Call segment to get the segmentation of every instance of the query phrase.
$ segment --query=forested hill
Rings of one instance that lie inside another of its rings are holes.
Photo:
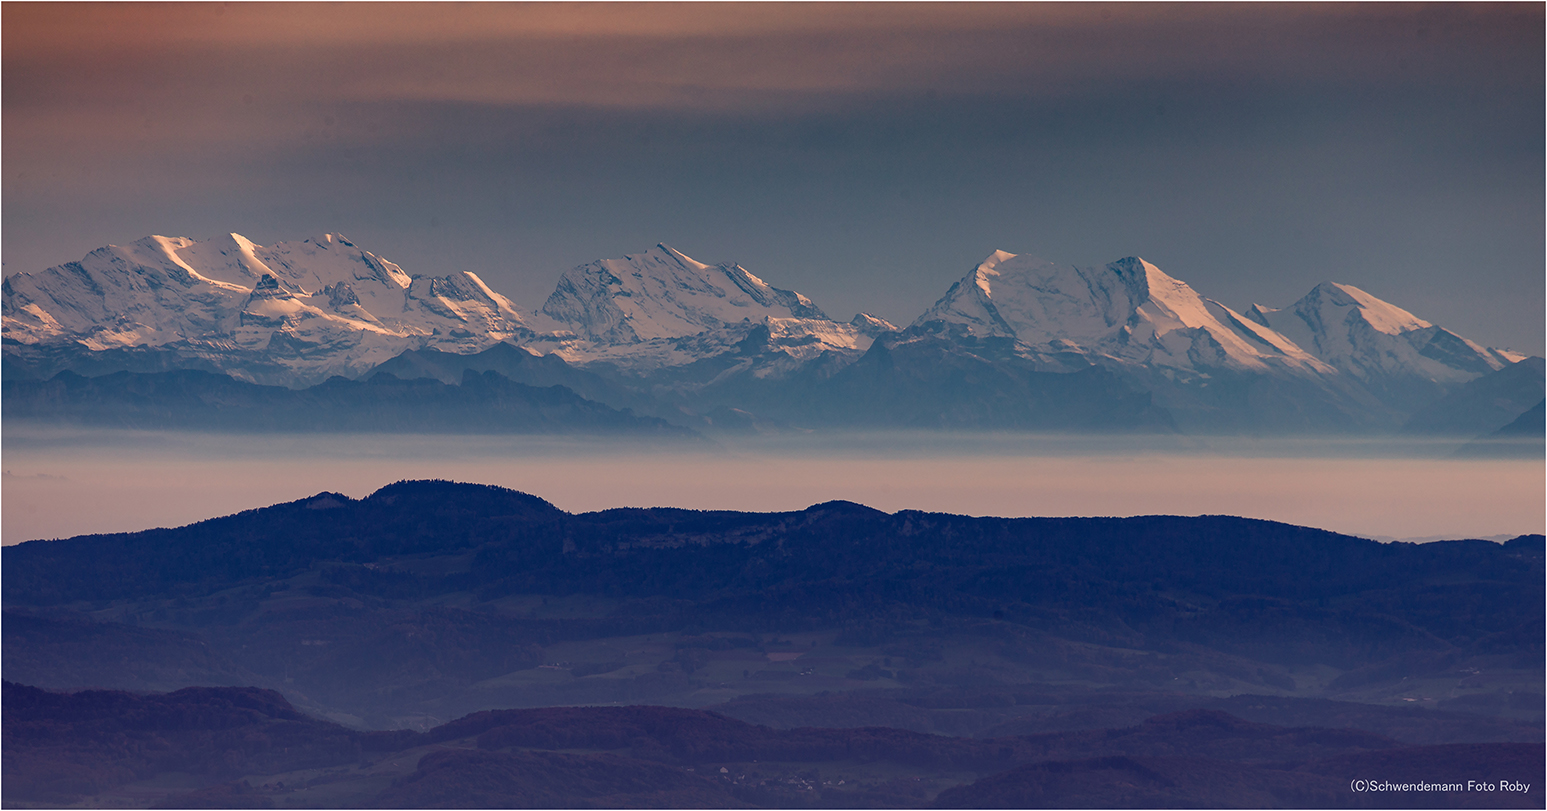
[[[63,695],[5,681],[4,800],[9,805],[120,807],[132,798],[164,808],[394,808],[819,808],[1230,807],[1409,807],[1413,796],[1348,792],[1349,778],[1376,770],[1393,781],[1509,780],[1514,788],[1483,795],[1459,789],[1436,794],[1437,807],[1540,807],[1543,744],[1515,742],[1415,746],[1358,729],[1271,726],[1208,710],[1168,713],[1121,728],[973,739],[882,728],[778,730],[699,710],[661,707],[569,707],[478,712],[423,732],[353,730],[299,713],[279,693],[253,688],[192,688],[161,695],[98,690]]]
[[[1340,629],[1318,654],[1346,664],[1365,655],[1481,643],[1515,651],[1541,650],[1544,539],[1526,535],[1504,544],[1481,541],[1387,544],[1274,522],[1222,516],[1028,519],[979,518],[909,511],[887,514],[851,503],[831,502],[783,514],[634,508],[570,515],[533,496],[499,488],[437,481],[394,483],[359,501],[331,493],[179,528],[21,544],[3,549],[5,599],[8,607],[207,594],[246,581],[284,578],[319,567],[334,584],[360,594],[416,600],[457,591],[487,602],[506,594],[595,594],[647,602],[631,616],[657,615],[667,624],[714,624],[764,630],[898,622],[933,616],[976,616],[1112,640],[1127,635],[1241,636],[1254,624],[1253,646],[1286,645],[1304,657],[1313,627]],[[467,564],[439,574],[393,561],[434,555],[462,557]]]

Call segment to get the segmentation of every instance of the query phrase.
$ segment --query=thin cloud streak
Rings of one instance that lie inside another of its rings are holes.
[[[4,14],[7,113],[78,106],[132,118],[147,101],[189,114],[242,96],[307,103],[396,100],[703,109],[790,109],[811,93],[917,93],[1060,97],[1136,82],[1186,81],[1225,75],[1238,82],[1368,84],[1520,81],[1510,65],[1534,40],[1526,23],[1540,20],[1540,9],[1505,7],[1383,10],[1362,7],[970,4],[738,5],[515,6],[476,4],[451,10],[417,5],[237,4],[218,17],[207,5],[8,6]]]
[[[1291,25],[1313,19],[1341,24],[1412,18],[1417,14],[1465,19],[1531,16],[1529,4],[1415,12],[1414,8],[1371,4],[1234,4],[1094,3],[697,3],[353,3],[20,3],[6,10],[7,22],[22,27],[7,32],[5,46],[23,53],[172,47],[207,43],[236,48],[280,40],[307,45],[369,44],[386,47],[423,43],[619,37],[636,39],[796,34],[895,32],[987,32],[1032,26],[1060,32],[1123,26],[1214,25],[1221,19],[1276,21]]]

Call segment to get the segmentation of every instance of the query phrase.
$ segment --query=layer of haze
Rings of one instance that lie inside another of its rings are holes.
[[[4,273],[35,271],[153,233],[206,238],[234,230],[265,244],[335,230],[417,274],[473,270],[528,309],[537,308],[566,268],[667,243],[706,262],[738,261],[776,285],[802,291],[839,319],[861,309],[906,324],[995,248],[1088,266],[1139,254],[1224,304],[1285,306],[1325,279],[1351,283],[1484,344],[1543,353],[1544,6],[1537,4],[636,4],[4,4],[1,170]]]
[[[890,511],[909,509],[995,516],[1098,516],[1227,514],[1270,519],[1378,538],[1477,538],[1543,532],[1547,473],[1539,460],[1512,462],[1459,461],[1437,458],[1455,445],[1402,446],[1354,442],[1079,439],[995,435],[865,436],[687,450],[593,441],[492,437],[274,436],[254,437],[125,432],[7,431],[3,491],[3,543],[178,525],[331,491],[358,498],[400,478],[438,478],[500,485],[535,494],[574,513],[627,505],[762,511],[796,510],[838,498]]]

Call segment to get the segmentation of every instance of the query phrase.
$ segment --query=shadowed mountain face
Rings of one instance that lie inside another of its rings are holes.
[[[1412,416],[1404,426],[1407,432],[1459,436],[1482,436],[1503,429],[1540,401],[1547,384],[1547,364],[1540,358],[1529,358],[1470,381]],[[1535,426],[1536,430],[1527,432],[1539,438],[1544,433],[1540,426]]]
[[[1539,438],[1543,433],[1544,421],[1547,417],[1547,400],[1541,400],[1521,414],[1509,423],[1494,432],[1491,436],[1498,438]]]
[[[1500,458],[1541,459],[1547,449],[1547,433],[1543,430],[1547,422],[1547,400],[1539,400],[1536,404],[1502,427],[1487,435],[1476,439],[1460,448],[1454,455],[1459,458]]]
[[[60,695],[5,682],[4,799],[9,805],[74,804],[89,807],[165,807],[673,808],[1062,807],[1363,807],[1428,806],[1427,797],[1360,794],[1349,790],[1350,777],[1375,772],[1390,780],[1484,780],[1521,789],[1495,791],[1480,803],[1477,792],[1445,791],[1437,807],[1533,807],[1541,804],[1542,744],[1412,746],[1360,730],[1254,724],[1215,710],[1158,715],[1134,726],[1051,734],[974,739],[923,734],[889,728],[776,730],[701,711],[661,707],[578,707],[480,712],[422,732],[362,732],[305,716],[274,692],[252,688],[199,688],[149,696],[101,690]]]
[[[904,511],[891,515],[841,501],[781,514],[625,508],[575,515],[518,491],[445,482],[402,482],[358,501],[331,493],[175,529],[21,544],[3,549],[6,675],[50,688],[173,689],[190,685],[251,684],[279,690],[305,710],[359,726],[423,728],[482,708],[644,703],[723,707],[727,713],[775,725],[883,725],[954,734],[981,734],[992,727],[1032,733],[1135,723],[1150,715],[1196,708],[1224,709],[1270,723],[1367,716],[1310,713],[1304,702],[1322,699],[1427,714],[1417,721],[1383,717],[1375,728],[1414,743],[1536,739],[1541,721],[1543,539],[1385,544],[1272,522],[1233,518],[995,519]],[[1275,696],[1256,711],[1212,704],[1233,693]]]
[[[763,410],[788,420],[804,419],[827,426],[935,429],[962,426],[991,426],[1030,431],[1171,433],[1177,429],[1170,413],[1154,404],[1152,396],[1105,369],[1089,366],[1074,372],[1052,372],[1016,354],[1009,338],[958,336],[953,340],[911,332],[879,337],[861,358],[831,375],[791,381],[784,391],[769,391]]]
[[[425,378],[403,380],[385,372],[362,382],[338,378],[301,390],[243,382],[221,374],[187,370],[144,374],[119,372],[89,379],[66,371],[47,381],[6,379],[3,384],[6,412],[10,420],[50,423],[68,423],[142,429],[247,432],[276,431],[309,432],[625,435],[677,439],[695,439],[693,432],[655,418],[637,416],[585,398],[560,384],[538,387],[512,381],[495,371],[461,371],[459,386]]]
[[[507,343],[501,343],[481,352],[470,354],[456,354],[431,348],[409,351],[378,366],[369,373],[370,378],[385,374],[404,380],[433,378],[449,385],[460,385],[467,371],[494,372],[517,383],[535,387],[563,386],[588,399],[613,405],[648,406],[651,401],[637,393],[613,383],[598,375],[572,366],[556,355],[537,355]]]

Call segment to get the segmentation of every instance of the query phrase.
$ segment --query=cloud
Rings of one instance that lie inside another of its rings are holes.
[[[7,114],[86,106],[105,115],[150,117],[176,110],[178,123],[197,128],[197,113],[219,117],[238,99],[297,105],[390,100],[715,109],[784,109],[857,92],[1059,96],[1125,83],[1228,77],[1235,81],[1510,81],[1517,75],[1499,66],[1539,52],[1542,10],[1539,6],[1464,8],[1333,6],[1180,6],[1165,4],[469,4],[348,4],[120,4],[8,5],[4,12]]]
[[[426,125],[413,114],[428,104],[522,108],[586,108],[775,117],[840,113],[878,98],[913,99],[1056,100],[1138,93],[1186,98],[1228,85],[1226,94],[1387,93],[1461,86],[1484,97],[1501,86],[1541,96],[1541,6],[1420,7],[1369,5],[973,4],[356,4],[8,4],[3,7],[4,157],[32,174],[77,175],[76,167],[152,162],[212,147],[243,160],[265,152],[376,146],[389,139],[418,137]]]

